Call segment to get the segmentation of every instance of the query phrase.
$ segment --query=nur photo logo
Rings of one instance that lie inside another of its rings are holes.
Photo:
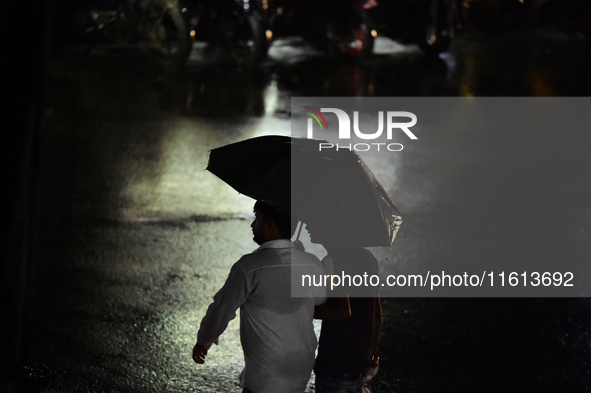
[[[338,123],[337,133],[339,142],[335,143],[319,143],[319,150],[326,149],[344,149],[358,151],[380,150],[399,151],[403,150],[403,144],[396,142],[392,142],[393,138],[403,134],[411,140],[418,140],[417,136],[409,129],[417,124],[417,117],[414,113],[406,111],[377,111],[377,126],[375,120],[366,118],[361,126],[359,111],[352,111],[353,121],[347,112],[338,108],[321,108],[317,110],[309,106],[301,106],[307,110],[302,111],[310,116],[307,120],[306,137],[313,140],[315,136],[314,128],[323,135],[315,135],[319,139],[328,139],[328,136],[334,136],[334,128],[329,132],[328,123],[323,113],[328,113],[335,116]],[[352,138],[371,142],[351,143]]]

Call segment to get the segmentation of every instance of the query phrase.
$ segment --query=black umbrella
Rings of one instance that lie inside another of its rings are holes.
[[[231,186],[240,193],[255,199],[263,201],[286,213],[291,214],[291,188],[290,177],[291,165],[290,161],[291,155],[291,138],[280,136],[265,136],[242,141],[210,150],[207,169]]]
[[[349,150],[319,149],[319,140],[278,136],[265,136],[246,140],[211,150],[207,169],[241,193],[255,199],[264,201],[323,232],[333,243],[360,246],[390,246],[403,220],[390,197],[360,157]]]

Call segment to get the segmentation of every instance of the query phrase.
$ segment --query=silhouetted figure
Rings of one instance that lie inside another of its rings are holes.
[[[202,364],[211,345],[218,342],[218,338],[236,314],[236,310],[240,307],[240,333],[245,361],[245,367],[241,376],[242,392],[268,393],[300,393],[304,391],[311,375],[317,342],[313,326],[314,306],[324,302],[324,288],[310,288],[309,297],[292,297],[291,290],[292,268],[301,269],[309,274],[324,275],[324,270],[318,258],[299,249],[289,240],[293,232],[290,217],[261,202],[257,202],[254,207],[255,219],[251,225],[255,242],[261,246],[250,254],[244,256],[234,264],[225,283],[216,295],[201,323],[193,353],[193,361]]]
[[[323,320],[314,370],[316,378],[316,393],[338,392],[343,393],[371,393],[371,381],[377,373],[379,361],[377,350],[381,332],[382,314],[378,287],[367,286],[354,293],[361,296],[349,296],[353,288],[335,287],[326,303],[316,307],[315,317]],[[340,276],[344,273],[349,276],[360,275],[378,275],[378,263],[371,252],[361,247],[349,248],[330,245],[321,235],[313,230],[310,233],[312,242],[323,244],[328,253],[323,262],[328,273]]]

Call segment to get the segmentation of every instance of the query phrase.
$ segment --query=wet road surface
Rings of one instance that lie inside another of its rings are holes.
[[[189,357],[200,319],[235,259],[254,248],[249,227],[252,201],[235,192],[205,170],[208,149],[263,134],[289,135],[291,96],[586,96],[591,90],[591,43],[578,37],[540,33],[517,33],[488,37],[480,34],[458,36],[450,52],[437,59],[428,58],[415,48],[380,39],[374,56],[360,64],[343,64],[314,53],[298,42],[277,42],[272,49],[271,58],[256,72],[215,64],[195,54],[186,68],[172,74],[150,69],[124,55],[75,58],[59,55],[50,65],[34,177],[34,234],[27,314],[25,363],[44,363],[54,372],[49,392],[185,392],[239,391],[236,378],[242,366],[237,320],[232,322],[218,346],[211,350],[205,366],[196,366]],[[375,384],[375,392],[581,392],[590,387],[588,365],[591,319],[590,305],[584,300],[552,299],[384,299],[384,326],[381,348],[382,370]]]

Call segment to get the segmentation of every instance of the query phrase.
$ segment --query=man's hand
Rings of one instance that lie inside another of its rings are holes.
[[[301,251],[305,251],[305,247],[303,243],[299,240],[296,240],[292,243],[294,243],[295,247],[301,250]]]
[[[205,358],[207,353],[207,349],[204,347],[198,344],[196,344],[193,349],[193,354],[192,356],[194,361],[199,364],[204,364]]]

